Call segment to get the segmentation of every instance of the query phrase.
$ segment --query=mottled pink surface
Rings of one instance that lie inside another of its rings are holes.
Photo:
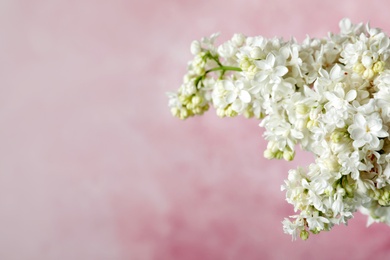
[[[337,31],[339,19],[349,17],[355,22],[368,21],[390,33],[389,11],[390,1],[283,1],[279,0],[219,1],[153,1],[41,0],[31,1],[1,0],[0,8],[0,259],[206,259],[385,259],[390,257],[390,227],[378,224],[366,229],[366,218],[359,214],[346,226],[335,227],[333,231],[314,236],[308,241],[291,242],[291,237],[283,234],[281,220],[293,212],[280,188],[289,168],[308,164],[312,157],[300,152],[295,162],[267,161],[261,156],[266,145],[257,121],[238,118],[218,119],[212,110],[205,116],[184,121],[171,117],[164,92],[175,90],[180,84],[190,56],[189,49],[191,41],[218,31],[222,33],[222,40],[229,39],[235,31],[253,35],[296,37],[301,41],[306,35],[322,37],[329,31]]]

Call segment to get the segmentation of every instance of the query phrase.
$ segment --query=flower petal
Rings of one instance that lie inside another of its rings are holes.
[[[234,85],[231,81],[225,80],[221,83],[223,84],[223,88],[226,90],[230,90],[231,91],[235,89],[235,86]]]
[[[288,69],[286,67],[282,66],[277,66],[274,71],[274,74],[280,77],[288,73]]]
[[[237,98],[237,93],[233,91],[229,93],[226,97],[226,102],[229,104],[233,103]]]
[[[351,102],[353,100],[357,97],[357,91],[353,89],[354,90],[351,90],[346,94],[345,99],[346,101]]]
[[[251,101],[251,97],[249,93],[247,93],[249,92],[245,90],[241,90],[239,94],[239,96],[240,100],[244,102],[245,103],[249,103]]]

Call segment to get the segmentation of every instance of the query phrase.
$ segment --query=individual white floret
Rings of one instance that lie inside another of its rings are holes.
[[[305,218],[308,224],[309,229],[318,232],[324,230],[326,224],[330,223],[329,219],[320,215],[318,211],[314,211],[309,214],[305,214],[303,215]]]
[[[361,113],[354,114],[353,124],[348,127],[348,131],[351,135],[351,137],[354,141],[353,140],[353,145],[355,148],[359,148],[365,145],[372,149],[378,149],[380,144],[379,138],[383,138],[389,135],[387,131],[387,126],[383,125],[380,115],[376,112],[369,115],[365,115]]]
[[[259,68],[259,72],[256,74],[255,79],[256,81],[268,83],[272,84],[275,83],[280,83],[281,81],[281,77],[285,75],[288,71],[287,67],[285,66],[284,65],[282,60],[281,59],[277,59],[274,54],[270,53],[267,56],[266,60],[255,61],[256,66]]]
[[[298,236],[301,236],[301,233],[304,229],[304,222],[303,218],[298,215],[294,215],[296,216],[290,216],[290,218],[295,218],[295,221],[292,221],[286,217],[282,223],[283,225],[283,229],[286,234],[290,234],[292,237],[292,241],[296,240]]]

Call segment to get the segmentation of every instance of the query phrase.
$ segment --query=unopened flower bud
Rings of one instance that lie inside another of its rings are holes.
[[[225,117],[225,110],[222,108],[218,108],[216,111],[217,116],[221,118]]]
[[[372,53],[365,53],[365,56],[363,53],[363,56],[361,60],[362,61],[362,65],[366,68],[367,68],[367,69],[372,67],[373,61]]]
[[[192,111],[194,114],[200,114],[202,110],[201,109],[200,107],[195,107],[195,106],[190,110],[188,111]]]
[[[264,157],[267,159],[274,159],[275,157],[274,153],[269,149],[266,149],[264,152]]]
[[[189,111],[187,109],[183,108],[181,109],[180,110],[180,119],[185,119],[189,117]]]
[[[187,105],[189,102],[190,101],[188,96],[182,95],[181,95],[178,97],[180,102],[184,105]]]
[[[239,114],[230,107],[232,106],[229,106],[225,111],[225,115],[229,117],[234,117],[238,115]]]
[[[247,76],[253,77],[255,77],[253,76],[257,73],[258,69],[255,65],[250,65],[247,70],[247,71],[249,75]]]
[[[354,191],[353,186],[352,186],[348,184],[349,185],[347,185],[344,187],[347,195],[348,197],[353,198],[354,196]]]
[[[390,195],[389,191],[385,190],[387,191],[384,191],[383,198],[384,196],[384,199],[388,200],[390,197]]]
[[[264,58],[264,52],[257,46],[255,46],[255,48],[254,46],[250,52],[250,55],[252,59],[260,59]]]
[[[300,238],[303,240],[307,240],[309,237],[309,232],[305,230],[302,230],[300,233]]]
[[[248,107],[249,108],[245,109],[243,114],[246,118],[250,118],[254,116],[253,110],[252,109]]]
[[[186,104],[186,108],[189,110],[191,110],[195,108],[195,105],[190,102]]]
[[[191,47],[190,49],[192,54],[195,55],[199,54],[201,52],[201,48],[200,43],[199,41],[194,41],[191,43]]]
[[[358,63],[356,63],[353,68],[353,71],[358,74],[361,75],[364,73],[365,69],[366,68],[362,65],[364,64]]]
[[[180,115],[180,109],[176,107],[172,107],[171,110],[172,115],[176,117],[179,117]]]
[[[191,100],[192,104],[197,105],[201,104],[203,100],[202,99],[200,96],[194,95],[196,96],[193,96]]]
[[[275,153],[280,150],[278,148],[278,143],[274,141],[269,141],[267,145],[267,149],[269,149],[274,153]]]
[[[282,159],[284,154],[283,151],[278,150],[275,154],[275,158],[278,159]]]
[[[319,234],[321,230],[319,229],[321,228],[316,227],[318,228],[316,228],[312,230],[309,230],[314,234]]]
[[[244,57],[241,61],[240,63],[240,67],[243,71],[247,71],[250,66],[252,65],[248,57]]]
[[[234,34],[232,38],[232,42],[237,46],[241,46],[245,41],[245,36],[242,34]]]
[[[385,66],[385,63],[382,61],[378,61],[376,62],[375,62],[372,69],[375,73],[379,73],[383,71]]]
[[[283,158],[287,161],[291,161],[293,160],[295,155],[295,151],[292,151],[288,149],[286,149],[283,153]]]
[[[371,69],[366,69],[363,74],[362,77],[365,79],[372,79],[370,78],[374,77],[375,74],[373,70]]]
[[[183,83],[186,84],[192,81],[193,79],[189,74],[185,74],[187,75],[184,75],[183,79]]]
[[[194,70],[197,75],[201,75],[205,74],[205,68],[201,66],[198,66],[194,68]]]

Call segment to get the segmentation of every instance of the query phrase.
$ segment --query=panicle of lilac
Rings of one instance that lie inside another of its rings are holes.
[[[361,24],[353,24],[348,18],[339,22],[340,30],[338,34],[329,33],[327,37],[320,39],[307,37],[301,44],[294,39],[288,41],[278,38],[268,39],[262,36],[248,37],[237,33],[229,40],[219,45],[216,44],[218,33],[191,43],[191,52],[195,57],[188,63],[188,70],[178,91],[169,94],[169,106],[173,115],[183,119],[197,115],[201,115],[211,107],[215,108],[217,115],[221,117],[232,117],[240,115],[261,119],[260,126],[265,128],[264,138],[269,142],[263,156],[270,159],[294,160],[296,145],[315,155],[315,162],[307,167],[290,170],[282,190],[286,190],[286,201],[293,205],[297,214],[283,221],[284,231],[295,239],[299,236],[305,240],[312,234],[330,230],[335,225],[346,224],[358,209],[369,216],[368,223],[379,222],[390,224],[390,143],[389,135],[390,119],[390,39],[382,30]]]

